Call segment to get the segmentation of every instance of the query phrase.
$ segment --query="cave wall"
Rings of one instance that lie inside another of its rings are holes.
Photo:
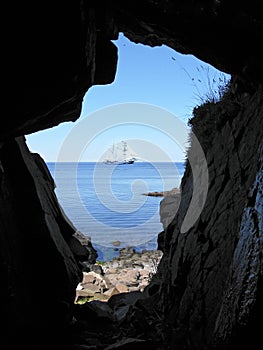
[[[41,329],[51,328],[59,324],[64,325],[68,322],[71,312],[70,302],[74,301],[75,295],[75,286],[80,279],[81,275],[75,258],[67,243],[67,236],[71,237],[75,230],[65,221],[54,193],[54,185],[45,164],[38,154],[31,154],[27,148],[23,136],[7,142],[1,149],[1,225],[1,244],[0,248],[1,254],[1,312],[4,322],[2,330],[4,335],[8,337],[10,347],[14,339],[13,333],[14,329],[18,336],[28,337]],[[52,308],[52,317],[49,316]],[[50,319],[49,324],[46,319]]]
[[[54,185],[42,159],[27,149],[23,135],[54,126],[64,121],[75,121],[80,114],[83,97],[92,85],[112,83],[116,74],[117,50],[111,40],[117,38],[118,32],[122,32],[133,41],[153,46],[165,44],[184,54],[190,53],[233,76],[233,103],[224,109],[199,110],[192,123],[194,132],[198,135],[206,153],[209,165],[210,185],[206,205],[197,223],[189,232],[180,235],[180,226],[191,195],[191,169],[187,169],[183,180],[182,203],[175,220],[167,230],[165,254],[158,277],[158,306],[164,311],[162,332],[168,346],[186,349],[198,349],[235,344],[237,335],[243,334],[243,338],[252,334],[253,325],[261,319],[262,299],[262,138],[261,132],[263,64],[260,53],[263,32],[262,27],[263,21],[261,9],[253,2],[242,4],[236,1],[127,1],[83,1],[53,2],[49,0],[41,3],[11,2],[12,9],[7,13],[12,30],[8,38],[9,46],[5,50],[9,55],[9,93],[13,99],[12,109],[7,116],[2,118],[0,133],[0,172],[1,188],[0,224],[1,316],[5,321],[1,341],[15,342],[13,334],[19,334],[21,343],[27,344],[34,334],[48,337],[52,330],[63,329],[73,320],[71,307],[74,297],[74,289],[80,278],[78,258],[70,242],[75,230],[63,214],[54,194]]]
[[[194,110],[195,117],[191,120],[192,130],[201,142],[207,160],[209,176],[209,186],[206,203],[198,220],[187,232],[181,232],[181,226],[191,201],[193,190],[193,182],[191,162],[188,163],[182,182],[182,196],[179,209],[174,219],[164,232],[164,243],[165,257],[159,266],[160,284],[158,293],[165,324],[169,324],[172,331],[169,345],[179,344],[178,348],[202,349],[221,348],[231,349],[244,346],[257,348],[260,336],[257,330],[262,319],[262,303],[263,235],[262,224],[263,202],[263,150],[262,145],[263,131],[260,126],[263,112],[263,99],[262,88],[251,95],[245,94],[227,97],[217,104],[207,104]],[[196,155],[192,145],[188,155],[190,160]]]
[[[12,89],[9,94],[16,100],[12,107],[12,116],[6,119],[0,130],[0,139],[12,136],[19,136],[57,125],[65,121],[74,121],[80,116],[82,100],[86,92],[92,85],[101,84],[107,84],[113,82],[115,76],[117,60],[117,48],[110,40],[117,38],[118,33],[108,17],[101,8],[100,4],[92,1],[79,1],[71,0],[66,3],[60,0],[54,5],[52,1],[47,1],[37,4],[16,2],[12,4],[13,8],[10,12],[10,21],[14,27],[9,38],[10,44],[7,51],[11,62],[9,72]]]

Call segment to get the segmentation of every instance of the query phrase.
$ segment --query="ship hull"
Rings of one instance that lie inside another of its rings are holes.
[[[133,164],[134,162],[134,160],[130,160],[128,161],[124,161],[120,162],[116,161],[105,161],[104,164],[111,165],[120,165]]]

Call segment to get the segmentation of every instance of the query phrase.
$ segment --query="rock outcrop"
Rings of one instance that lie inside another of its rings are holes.
[[[142,194],[146,196],[161,197],[165,197],[170,196],[172,197],[179,194],[180,192],[181,191],[177,188],[173,188],[173,189],[165,191],[156,191],[144,193]]]
[[[8,37],[9,45],[1,50],[9,55],[7,65],[8,84],[2,84],[12,97],[7,115],[2,118],[0,133],[0,224],[1,317],[3,321],[0,348],[7,349],[25,348],[37,350],[49,348],[68,349],[98,348],[105,349],[131,349],[149,346],[153,349],[202,350],[210,349],[223,350],[245,346],[257,349],[262,337],[257,326],[262,323],[262,166],[263,64],[261,56],[261,45],[263,37],[263,18],[260,4],[255,2],[221,1],[154,1],[148,0],[128,2],[118,1],[81,1],[55,2],[48,0],[36,6],[27,2],[12,2],[8,22],[11,27]],[[122,297],[113,295],[108,304],[97,302],[96,306],[74,304],[76,287],[81,280],[83,263],[95,259],[77,243],[74,229],[62,211],[54,193],[54,184],[40,155],[29,153],[22,135],[55,126],[64,121],[74,121],[79,117],[83,98],[90,87],[97,84],[109,84],[114,80],[117,61],[117,49],[112,42],[118,35],[120,31],[133,41],[153,46],[165,44],[184,54],[194,54],[199,58],[232,75],[230,96],[222,102],[206,104],[195,110],[191,125],[206,155],[209,174],[209,186],[205,206],[193,226],[180,232],[193,192],[193,180],[190,163],[186,168],[181,187],[181,199],[177,213],[171,214],[162,236],[163,256],[155,276],[136,300],[133,293],[126,293],[123,307],[128,305],[128,311],[121,320],[111,316],[113,302],[120,306]]]

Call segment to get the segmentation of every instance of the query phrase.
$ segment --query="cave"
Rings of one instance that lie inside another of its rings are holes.
[[[263,206],[263,130],[262,126],[263,100],[263,66],[260,50],[263,34],[263,18],[259,3],[216,0],[194,1],[145,0],[124,3],[120,1],[74,1],[54,3],[49,0],[38,4],[15,2],[8,13],[11,27],[5,50],[8,54],[8,74],[12,97],[9,114],[4,116],[0,134],[0,177],[1,181],[0,208],[1,307],[2,325],[0,344],[2,349],[14,349],[18,347],[30,349],[129,349],[150,347],[157,350],[213,349],[218,350],[248,347],[260,350],[262,341],[259,329],[262,322],[263,306],[262,260],[263,242],[262,218]],[[75,289],[82,276],[79,262],[83,255],[92,254],[74,236],[75,232],[62,211],[54,191],[55,185],[43,159],[36,153],[30,152],[25,141],[25,135],[55,126],[66,121],[76,121],[80,115],[84,96],[91,86],[109,84],[114,81],[118,56],[117,49],[111,40],[116,40],[120,31],[133,42],[152,46],[165,45],[183,54],[191,54],[232,76],[228,93],[220,101],[206,103],[194,109],[191,127],[203,149],[208,168],[209,180],[206,199],[201,212],[194,224],[190,227],[184,224],[191,201],[194,197],[196,208],[202,203],[202,170],[194,177],[202,159],[196,158],[194,138],[188,153],[188,161],[182,181],[180,206],[172,221],[163,232],[162,241],[163,256],[154,279],[139,297],[124,298],[117,296],[104,306],[74,305]],[[124,317],[116,318],[116,313],[125,310]]]

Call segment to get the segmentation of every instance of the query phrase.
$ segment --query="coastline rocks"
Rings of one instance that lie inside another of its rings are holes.
[[[87,236],[86,236],[79,231],[76,231],[72,236],[71,238],[70,245],[71,248],[74,252],[76,259],[78,262],[81,268],[82,272],[84,271],[88,272],[93,270],[92,266],[96,263],[96,260],[98,256],[96,249],[93,246],[91,242],[91,238]]]
[[[176,188],[174,188],[168,191],[156,191],[145,193],[143,193],[143,195],[148,196],[159,197],[174,196],[180,193],[180,189]]]
[[[160,250],[152,250],[137,252],[131,247],[120,249],[120,254],[118,258],[114,258],[110,261],[104,262],[98,262],[94,265],[99,267],[98,269],[88,272],[83,271],[83,278],[76,288],[76,296],[75,303],[83,303],[94,300],[107,301],[114,295],[123,293],[136,292],[142,292],[149,283],[153,276],[157,272],[157,268],[163,254]]]

